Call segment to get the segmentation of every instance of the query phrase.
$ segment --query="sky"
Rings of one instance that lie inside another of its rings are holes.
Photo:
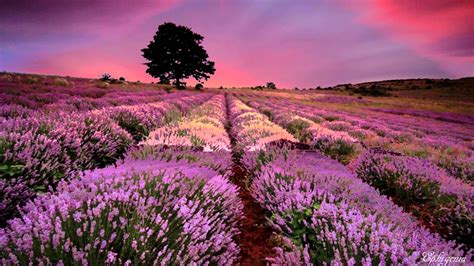
[[[257,0],[79,0],[75,1],[65,0],[0,0],[0,71],[20,72],[95,78],[106,72],[115,77],[124,76],[127,80],[148,82],[157,81],[146,73],[145,61],[140,50],[148,45],[160,24],[170,22],[186,26],[204,36],[203,46],[207,50],[210,60],[215,62],[216,72],[204,85],[209,86],[253,86],[272,81],[279,87],[311,87],[401,78],[455,78],[474,75],[474,0]],[[188,84],[195,84],[191,79]]]

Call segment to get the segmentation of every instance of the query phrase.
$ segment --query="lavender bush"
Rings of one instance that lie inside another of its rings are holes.
[[[4,130],[0,132],[0,172],[3,185],[1,206],[1,224],[4,224],[7,219],[17,214],[17,207],[22,205],[25,199],[35,195],[36,193],[54,189],[63,178],[68,178],[79,170],[103,167],[123,158],[131,143],[131,139],[128,134],[109,120],[92,114],[78,113],[65,118],[61,116],[56,118],[39,114],[25,119],[18,117],[6,120],[2,124]],[[13,193],[14,188],[21,188],[21,193],[17,192]]]
[[[46,193],[24,207],[22,217],[10,221],[5,229],[0,229],[0,254],[2,264],[26,264],[30,263],[49,264],[117,264],[192,263],[205,264],[210,263],[223,264],[232,263],[237,257],[239,250],[233,239],[238,232],[236,228],[237,219],[241,214],[242,205],[236,194],[236,189],[219,175],[206,179],[189,176],[169,170],[163,173],[155,173],[139,172],[103,175],[99,176],[90,174],[68,184],[64,182],[60,184],[57,194]]]
[[[296,139],[284,129],[273,123],[266,117],[237,99],[228,96],[227,100],[228,102],[228,107],[232,126],[232,130],[230,133],[236,138],[239,151],[240,150],[257,150],[269,143],[281,140],[296,142]]]
[[[380,263],[393,264],[411,264],[420,262],[423,252],[429,250],[459,256],[467,255],[452,242],[448,242],[420,226],[416,220],[376,190],[360,181],[341,165],[313,152],[299,153],[291,150],[269,149],[269,150],[246,154],[243,159],[244,164],[255,175],[251,188],[253,197],[266,209],[272,213],[270,220],[272,227],[286,239],[292,241],[277,249],[277,257],[269,260],[275,262],[287,260],[319,264],[323,263],[362,264]]]
[[[170,91],[156,84],[150,85],[138,82],[100,83],[96,80],[0,73],[0,265],[7,265],[104,265],[117,264],[226,265],[244,263],[246,258],[238,258],[247,252],[247,239],[277,246],[266,260],[276,265],[423,265],[425,253],[456,257],[468,265],[473,258],[472,239],[472,182],[473,166],[472,117],[458,107],[430,106],[412,99],[406,111],[395,99],[358,99],[327,91],[260,91],[232,89],[198,92],[194,90]],[[267,224],[261,225],[260,218],[266,218]],[[241,188],[230,183],[230,176]],[[360,151],[365,153],[354,161]],[[265,210],[260,213],[256,203]]]
[[[164,103],[155,103],[153,104],[149,104],[137,106],[122,106],[111,108],[107,108],[100,111],[101,114],[108,116],[112,119],[122,128],[132,135],[135,142],[139,142],[147,137],[150,131],[160,126],[164,115],[174,107],[170,104]]]
[[[55,115],[46,110],[33,113],[22,107],[13,105],[4,106],[1,111],[2,116],[0,120],[2,127],[0,134],[0,173],[4,189],[0,206],[2,211],[0,224],[4,224],[7,219],[18,214],[17,207],[22,205],[25,199],[33,196],[38,192],[44,192],[50,189],[54,190],[58,182],[65,178],[69,178],[80,171],[105,167],[125,158],[127,152],[133,144],[133,138],[126,130],[133,134],[135,140],[139,139],[158,126],[169,111],[178,109],[172,104],[176,101],[182,110],[187,110],[207,99],[208,94],[194,95],[177,100],[170,100],[170,103],[153,103],[137,106],[108,107],[100,110],[72,112],[68,111],[58,111]],[[8,192],[15,187],[22,187],[22,193],[14,193]]]
[[[61,143],[62,148],[69,156],[74,167],[81,170],[99,168],[115,163],[118,159],[123,159],[132,142],[131,136],[110,119],[95,113],[76,113],[58,122],[49,133],[50,136]]]
[[[450,176],[444,171],[423,160],[408,157],[369,152],[362,156],[355,164],[355,171],[360,178],[369,184],[379,189],[384,194],[394,198],[400,204],[436,228],[443,235],[451,239],[455,239],[466,244],[471,242],[474,207],[472,200],[474,196],[474,190],[472,186]]]
[[[131,151],[125,162],[128,162],[132,160],[158,160],[168,162],[174,162],[187,165],[189,170],[189,164],[194,164],[198,165],[202,168],[207,168],[217,172],[218,174],[228,177],[231,173],[232,159],[231,152],[223,150],[221,150],[210,152],[203,151],[194,147],[184,146],[171,148],[165,145],[152,145],[154,146],[145,145]],[[171,164],[167,164],[168,167]]]
[[[161,145],[198,147],[202,148],[206,151],[214,151],[223,150],[230,151],[230,141],[224,126],[226,119],[224,99],[223,95],[216,95],[201,105],[191,110],[186,117],[184,117],[177,123],[171,123],[170,125],[157,129],[150,134],[150,138],[142,143],[148,145]]]
[[[271,109],[272,113],[271,117],[274,122],[288,130],[293,136],[301,142],[308,144],[321,151],[328,156],[345,164],[349,163],[351,159],[355,157],[358,152],[355,143],[358,141],[345,132],[332,130],[313,121],[304,117],[297,115],[295,111],[283,109],[264,101],[262,102],[255,102],[251,101],[250,105],[260,110],[266,110]]]
[[[420,116],[412,112],[406,112],[402,110],[392,110],[381,115],[378,109],[358,108],[354,110],[343,104],[339,105],[318,105],[321,99],[317,97],[311,104],[301,101],[295,101],[295,96],[274,97],[270,100],[266,97],[253,94],[246,94],[239,98],[244,98],[254,107],[263,111],[271,110],[272,117],[276,123],[288,123],[288,118],[292,113],[316,123],[320,123],[322,127],[341,132],[357,139],[367,147],[384,147],[414,157],[424,158],[447,170],[449,174],[464,180],[472,181],[473,177],[472,142],[471,144],[472,126],[462,115],[455,114],[465,120],[462,124],[456,123],[450,119],[427,119],[425,115]],[[321,150],[336,159],[343,158],[342,162],[352,161],[356,156],[344,156],[345,151],[350,151],[346,145],[335,145],[333,149],[328,141],[319,144]],[[301,128],[303,133],[298,133],[298,126],[295,135],[306,137],[307,126]],[[442,114],[448,116],[453,118],[453,114]],[[283,121],[279,122],[277,117],[282,117]],[[397,114],[411,114],[409,115],[399,115]],[[359,153],[356,148],[355,154]]]

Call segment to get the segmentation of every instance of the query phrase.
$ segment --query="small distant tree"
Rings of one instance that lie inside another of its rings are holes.
[[[112,76],[110,74],[106,73],[105,73],[100,76],[100,80],[105,81],[110,81],[112,80]]]
[[[204,87],[203,84],[199,83],[198,82],[195,86],[195,90],[203,90]]]
[[[267,88],[272,89],[277,89],[276,85],[274,84],[276,83],[271,82],[267,82],[266,85]]]
[[[205,80],[215,73],[214,62],[208,60],[208,54],[201,44],[203,40],[203,36],[193,32],[190,28],[167,22],[159,26],[152,40],[147,47],[141,50],[144,58],[149,61],[145,65],[149,68],[145,71],[153,77],[158,78],[162,81],[167,81],[174,80],[175,87],[182,88],[186,84],[181,80],[192,77],[198,81]]]
[[[124,77],[120,77],[119,80],[121,81],[125,81],[125,78]]]

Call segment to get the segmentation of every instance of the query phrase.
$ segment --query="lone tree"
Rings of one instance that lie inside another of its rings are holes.
[[[167,22],[159,26],[152,40],[146,48],[142,49],[143,57],[150,62],[144,63],[149,68],[145,71],[155,78],[159,78],[161,83],[173,80],[175,85],[179,88],[183,88],[185,84],[182,80],[187,78],[192,77],[198,81],[205,80],[215,73],[214,62],[208,60],[208,54],[201,44],[203,36],[193,32],[190,28]]]
[[[277,89],[277,88],[274,82],[267,82],[266,85],[267,88],[272,89]]]

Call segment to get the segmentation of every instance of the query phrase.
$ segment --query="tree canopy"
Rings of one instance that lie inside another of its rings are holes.
[[[267,88],[272,89],[277,89],[277,88],[274,82],[267,82],[266,85]]]
[[[186,84],[181,80],[192,77],[198,81],[205,80],[215,73],[214,62],[208,60],[208,54],[201,44],[204,37],[198,34],[193,32],[190,28],[172,23],[167,22],[159,26],[152,40],[147,47],[141,50],[144,58],[149,61],[144,64],[148,67],[146,72],[155,78],[159,78],[161,82],[165,83],[174,80],[174,84],[179,88]]]

